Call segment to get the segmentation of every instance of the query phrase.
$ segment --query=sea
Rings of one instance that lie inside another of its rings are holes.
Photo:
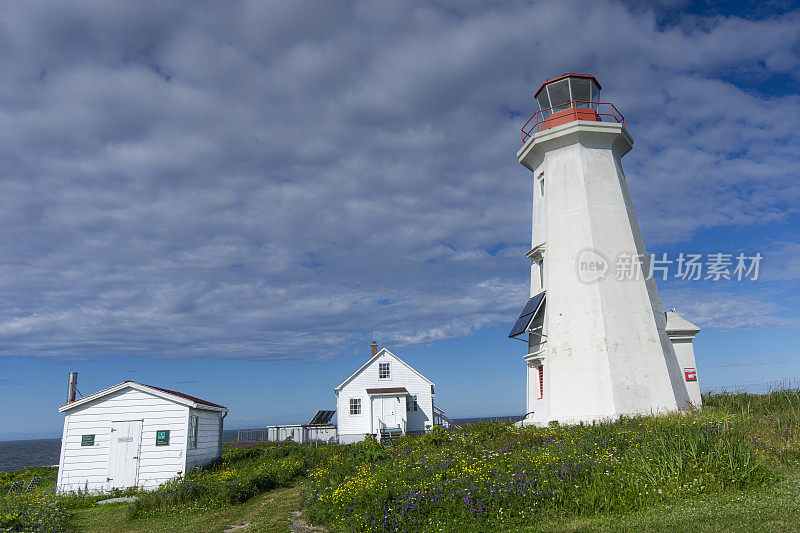
[[[59,461],[61,438],[54,439],[19,440],[11,441],[0,441],[0,471],[13,471],[29,467],[52,466],[57,466]],[[454,419],[455,424],[467,424],[486,421],[511,421],[518,420],[519,416],[514,417],[496,417],[474,418]],[[237,430],[224,430],[223,435],[223,442],[235,441],[237,437]]]
[[[8,472],[29,467],[52,466],[57,466],[59,462],[61,438],[54,439],[19,440],[9,441],[0,441],[0,471]],[[223,442],[236,440],[236,430],[224,430],[223,435]]]
[[[57,466],[59,459],[61,439],[18,440],[12,441],[0,441],[0,471],[13,471],[28,467],[49,466]]]

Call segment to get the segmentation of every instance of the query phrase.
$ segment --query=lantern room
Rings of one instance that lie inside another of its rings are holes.
[[[548,116],[571,107],[586,108],[595,108],[599,100],[600,85],[594,76],[582,74],[567,74],[544,82],[534,95],[542,111],[551,110]]]
[[[522,129],[523,142],[534,133],[577,120],[588,121],[604,121],[624,123],[622,117],[614,107],[609,103],[600,102],[599,95],[602,87],[593,75],[569,73],[544,82],[534,95],[540,110],[532,116]]]
[[[600,121],[597,112],[601,87],[594,76],[582,74],[567,74],[545,82],[534,95],[539,105],[545,124],[542,129],[546,129],[575,120],[581,120]]]

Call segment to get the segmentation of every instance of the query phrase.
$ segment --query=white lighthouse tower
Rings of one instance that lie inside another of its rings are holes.
[[[526,341],[527,384],[525,424],[592,422],[627,415],[675,411],[700,402],[691,340],[700,329],[682,320],[679,334],[669,331],[620,161],[634,143],[624,124],[624,119],[612,104],[599,102],[600,85],[592,75],[568,74],[546,82],[534,95],[541,108],[522,129],[523,144],[516,157],[534,176],[532,249],[525,255],[531,259],[531,296],[508,337]],[[672,342],[681,343],[679,360]]]

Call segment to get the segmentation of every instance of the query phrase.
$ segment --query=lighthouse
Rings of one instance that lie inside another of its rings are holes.
[[[672,412],[701,404],[691,341],[700,329],[674,313],[664,313],[620,159],[632,149],[633,141],[617,108],[600,99],[601,85],[593,75],[567,74],[546,82],[533,94],[540,108],[522,128],[522,147],[517,154],[518,161],[533,174],[532,246],[525,256],[531,261],[531,285],[529,298],[508,336],[528,344],[524,357],[527,380],[524,424],[572,423],[608,420],[622,416]]]

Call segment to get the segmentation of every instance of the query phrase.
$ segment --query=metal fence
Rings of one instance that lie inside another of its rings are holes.
[[[261,429],[249,429],[237,430],[237,442],[285,442],[308,443],[333,443],[338,442],[337,427],[332,425],[320,426],[296,425],[287,425],[283,426],[271,426]]]

